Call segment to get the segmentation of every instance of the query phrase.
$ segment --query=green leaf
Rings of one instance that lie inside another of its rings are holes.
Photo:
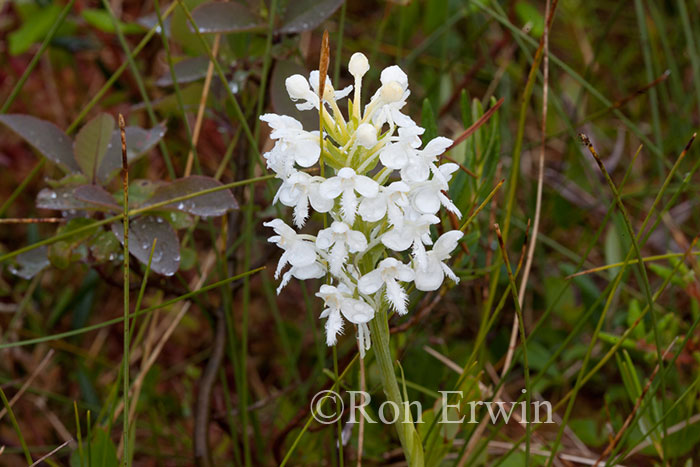
[[[202,195],[168,205],[168,208],[175,209],[199,216],[206,217],[218,217],[233,209],[238,209],[238,204],[229,189]],[[171,183],[157,188],[153,196],[147,201],[146,205],[151,205],[198,192],[218,187],[223,184],[212,178],[203,176],[192,176],[176,180]]]
[[[104,263],[110,261],[115,260],[121,252],[121,249],[119,241],[113,232],[104,230],[99,232],[89,240],[89,245],[90,253],[97,263]]]
[[[252,30],[265,26],[259,17],[251,13],[251,11],[242,4],[231,2],[209,2],[198,7],[191,13],[200,33],[208,34],[213,33],[232,33]]]
[[[84,9],[81,13],[81,15],[86,22],[97,29],[107,33],[114,34],[116,31],[111,15],[107,11],[100,9]],[[121,30],[124,34],[137,34],[145,32],[143,26],[135,23],[126,23],[119,21],[118,23]]]
[[[136,218],[130,222],[129,237],[129,252],[143,264],[148,264],[152,246],[155,238],[157,240],[151,264],[151,271],[171,277],[179,268],[180,260],[179,243],[177,235],[168,222],[159,217],[153,216],[145,216]],[[124,243],[123,226],[120,221],[111,225],[113,232],[122,244]]]
[[[76,162],[74,157],[71,139],[53,123],[27,115],[15,114],[9,114],[5,115],[0,115],[0,123],[2,123],[32,146],[42,155],[58,165],[67,172],[79,172],[80,168]]]
[[[524,24],[530,23],[532,27],[530,34],[536,38],[540,38],[544,31],[544,19],[536,7],[526,1],[518,1],[515,6],[515,12],[519,20]]]
[[[93,229],[89,229],[82,231],[60,241],[53,243],[49,248],[48,257],[52,265],[60,269],[65,269],[72,263],[83,260],[87,257],[87,247],[83,241],[93,235],[97,227]],[[94,220],[87,218],[80,217],[72,219],[66,224],[57,230],[57,234],[63,234],[94,224]]]
[[[438,136],[437,124],[433,110],[430,102],[427,98],[423,100],[422,113],[421,124],[426,129],[421,139],[426,142],[430,141]]]
[[[33,44],[42,40],[54,24],[61,12],[62,6],[58,3],[54,3],[41,9],[29,17],[18,30],[14,31],[8,35],[8,42],[10,55],[18,55],[27,51]]]
[[[77,134],[74,144],[74,151],[75,159],[85,175],[94,182],[97,178],[98,169],[100,166],[110,144],[111,136],[115,126],[114,118],[108,114],[102,113],[88,122]]]
[[[129,186],[129,202],[130,208],[136,207],[142,205],[147,200],[152,197],[158,187],[162,186],[165,182],[146,180],[148,179],[136,179]],[[123,196],[121,192],[117,193],[120,201],[123,202]]]
[[[289,2],[282,21],[282,25],[277,31],[282,34],[299,33],[305,31],[313,30],[332,15],[342,4],[344,0],[323,0],[319,1],[313,0],[297,0]]]

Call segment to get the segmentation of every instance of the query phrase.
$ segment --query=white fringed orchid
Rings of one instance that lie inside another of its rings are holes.
[[[331,346],[336,344],[338,334],[342,334],[343,326],[343,317],[352,323],[358,325],[358,338],[362,355],[364,356],[364,351],[370,349],[370,335],[367,324],[374,316],[375,312],[373,308],[363,301],[352,297],[352,293],[348,286],[342,283],[337,287],[326,285],[322,285],[316,296],[324,300],[325,308],[320,317],[327,319],[326,324],[326,337],[327,345]]]
[[[334,221],[330,227],[320,231],[316,239],[316,246],[321,250],[330,251],[328,262],[331,274],[338,276],[348,258],[348,253],[357,253],[366,249],[368,244],[365,235],[361,232],[353,230],[346,223],[339,221]]]
[[[426,256],[426,260],[423,267],[416,267],[414,281],[417,289],[423,291],[432,291],[438,289],[446,276],[456,283],[458,283],[459,279],[444,261],[450,259],[450,254],[457,246],[459,241],[464,234],[460,231],[449,231],[439,237],[435,243],[431,251],[427,252]]]
[[[415,276],[414,270],[394,258],[386,258],[379,263],[376,269],[368,273],[361,277],[358,283],[358,287],[361,292],[365,294],[373,294],[384,288],[386,298],[396,311],[401,315],[407,314],[407,304],[408,298],[405,291],[398,282],[409,282],[413,280]]]
[[[293,277],[302,280],[327,276],[329,281],[315,294],[323,300],[327,345],[335,345],[346,321],[356,326],[361,356],[370,347],[369,322],[387,305],[401,315],[408,312],[407,287],[412,281],[420,291],[438,290],[446,276],[457,283],[458,279],[446,263],[463,235],[461,231],[449,231],[440,236],[431,250],[433,226],[441,222],[437,215],[442,206],[459,217],[461,213],[447,195],[448,183],[459,167],[455,163],[440,164],[439,156],[452,145],[452,139],[435,137],[421,149],[424,130],[402,111],[410,94],[407,75],[396,65],[381,71],[381,84],[362,111],[362,80],[370,67],[367,58],[359,52],[350,58],[349,69],[355,84],[337,91],[327,77],[323,96],[318,95],[319,72],[312,71],[309,78],[294,74],[285,80],[286,91],[299,109],[320,111],[322,131],[305,131],[299,121],[285,115],[265,114],[259,118],[269,124],[275,145],[265,156],[268,166],[282,182],[274,201],[292,208],[295,227],[303,228],[310,213],[309,208],[326,215],[326,227],[314,235],[297,233],[280,219],[264,223],[277,233],[269,240],[284,250],[275,274],[277,279],[289,263],[290,267],[283,275],[279,291]],[[347,119],[336,102],[352,93]],[[322,170],[312,169],[318,161]]]

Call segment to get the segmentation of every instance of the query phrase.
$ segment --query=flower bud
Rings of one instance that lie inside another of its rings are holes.
[[[395,81],[391,81],[381,87],[380,94],[383,101],[387,103],[391,103],[395,102],[400,101],[403,96],[404,92],[399,82]]]
[[[303,75],[296,74],[289,77],[285,80],[285,84],[287,91],[291,98],[295,100],[299,99],[303,99],[307,97],[310,91],[309,83]]]
[[[349,62],[349,71],[356,79],[360,79],[369,70],[370,66],[367,58],[364,54],[357,52],[352,55]]]
[[[357,142],[359,145],[369,149],[373,147],[377,142],[377,131],[373,125],[367,123],[363,123],[357,128],[356,132],[357,138]]]

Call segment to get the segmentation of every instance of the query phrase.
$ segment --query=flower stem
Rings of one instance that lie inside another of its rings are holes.
[[[383,389],[386,397],[398,411],[395,426],[405,455],[409,466],[414,467],[421,467],[425,464],[421,441],[412,421],[410,410],[406,410],[408,405],[403,401],[395,373],[391,355],[390,340],[386,308],[381,306],[376,315],[369,324],[371,330],[375,357],[379,365]]]

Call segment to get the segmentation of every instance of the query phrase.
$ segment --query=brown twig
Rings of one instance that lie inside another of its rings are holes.
[[[61,223],[66,222],[66,218],[4,218],[0,220],[0,224],[26,224],[49,223]]]
[[[209,445],[209,424],[211,401],[211,394],[224,354],[226,335],[225,317],[222,310],[218,309],[215,312],[215,318],[214,329],[215,333],[213,345],[210,357],[200,380],[196,404],[194,428],[194,453],[195,463],[204,467],[208,467],[212,465],[211,452]]]
[[[474,133],[489,120],[498,109],[504,102],[504,98],[501,98],[475,122],[454,140],[453,144],[446,150],[446,153],[461,143]]]

